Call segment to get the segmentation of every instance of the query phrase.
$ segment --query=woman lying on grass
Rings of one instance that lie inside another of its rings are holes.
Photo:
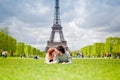
[[[45,61],[46,59],[45,63],[50,64],[51,63],[55,64],[60,63],[65,64],[72,63],[72,59],[69,53],[65,52],[65,48],[64,50],[63,46],[59,46],[55,49],[56,48],[52,48],[53,49],[52,54],[53,54],[52,58],[52,62],[50,57],[49,54],[50,56],[49,50],[51,50],[51,47],[48,51],[47,55],[46,53]],[[48,56],[49,56],[49,57],[48,58]]]
[[[49,48],[49,50],[48,50],[46,55],[45,58],[45,63],[49,64],[55,61],[56,52],[55,48]]]

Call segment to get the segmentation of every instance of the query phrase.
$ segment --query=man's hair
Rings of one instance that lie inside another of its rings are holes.
[[[63,46],[58,46],[57,49],[58,50],[62,52],[64,55],[65,51],[65,50]]]

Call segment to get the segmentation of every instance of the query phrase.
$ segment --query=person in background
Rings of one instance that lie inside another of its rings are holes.
[[[56,49],[54,48],[49,48],[46,54],[45,58],[45,62],[46,64],[50,64],[54,62],[55,60],[56,53]]]
[[[34,58],[34,59],[38,60],[36,59],[39,59],[39,56],[35,55]]]
[[[6,58],[7,56],[7,51],[4,50],[2,53],[3,58]]]

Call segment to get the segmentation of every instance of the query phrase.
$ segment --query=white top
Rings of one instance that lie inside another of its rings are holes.
[[[66,63],[72,63],[72,58],[69,53],[66,52],[63,56],[59,56],[58,54],[54,54],[54,57],[52,62],[49,62],[50,59],[49,58],[48,52],[45,57],[45,63],[48,64],[55,63],[59,63],[60,59],[64,62],[64,60],[68,59],[67,60],[68,62]]]
[[[56,61],[56,54],[54,54],[54,57],[52,62],[49,62],[50,59],[49,58],[48,52],[45,57],[45,63],[48,64],[52,63]]]

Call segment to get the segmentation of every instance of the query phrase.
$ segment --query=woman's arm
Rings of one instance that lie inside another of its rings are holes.
[[[45,63],[49,64],[50,63],[49,60],[49,56],[47,52],[45,58]]]

